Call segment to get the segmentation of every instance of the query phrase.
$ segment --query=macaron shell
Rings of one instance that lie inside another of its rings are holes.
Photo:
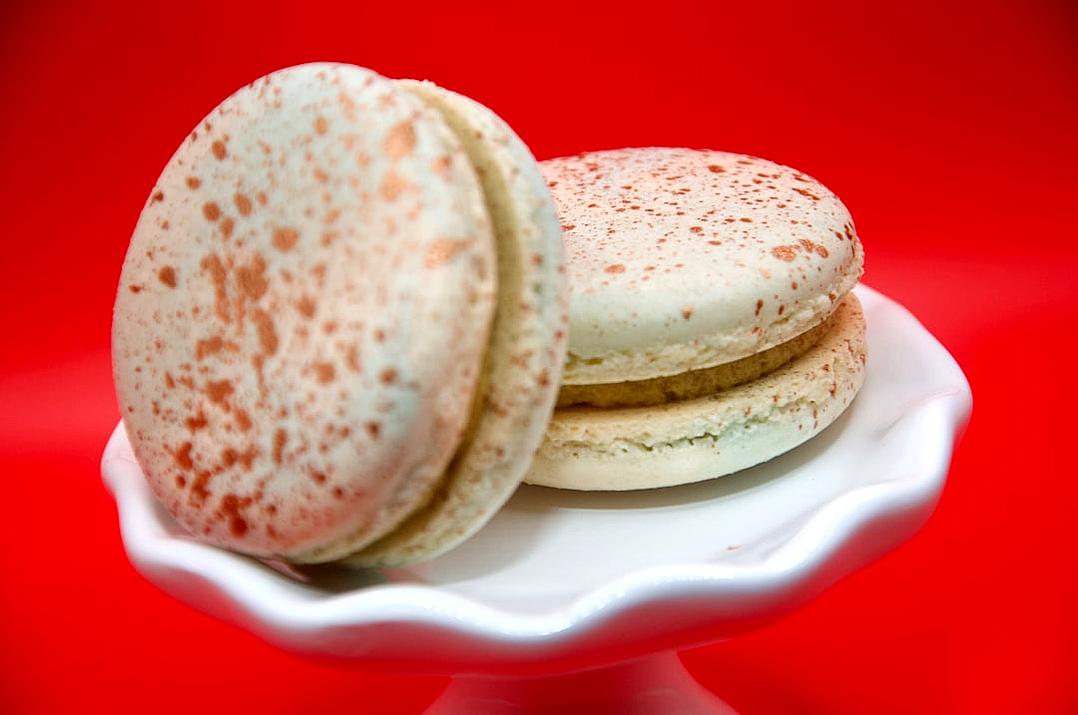
[[[434,556],[470,537],[497,511],[519,484],[540,443],[552,411],[565,358],[568,290],[560,229],[549,190],[530,151],[505,122],[481,104],[428,82],[401,80],[399,84],[439,111],[459,136],[481,180],[496,231],[499,297],[484,378],[471,429],[431,503],[387,536],[347,560],[351,564],[369,566],[398,565]]]
[[[487,344],[497,293],[492,231],[477,178],[458,141],[437,113],[374,72],[347,65],[311,64],[274,72],[232,95],[195,129],[166,166],[137,224],[122,271],[113,324],[114,377],[127,432],[153,491],[175,518],[200,539],[246,553],[303,562],[339,558],[384,535],[428,499],[451,459],[464,430]]]
[[[614,409],[572,408],[556,412],[526,482],[538,485],[581,490],[625,490],[660,487],[694,482],[725,475],[763,462],[796,447],[827,427],[846,409],[863,383],[866,357],[864,316],[856,296],[851,294],[838,305],[834,326],[814,348],[774,372],[716,395],[653,407]]]
[[[743,358],[791,339],[823,321],[862,275],[863,254],[850,215],[838,198],[818,182],[796,170],[761,159],[731,153],[671,148],[643,148],[596,152],[542,162],[541,167],[550,184],[564,229],[571,286],[570,343],[564,383],[574,385],[641,380],[705,368]]]

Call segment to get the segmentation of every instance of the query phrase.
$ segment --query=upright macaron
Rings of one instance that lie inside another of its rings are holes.
[[[114,378],[128,436],[157,499],[197,538],[245,553],[306,563],[352,557],[362,564],[400,563],[432,556],[472,534],[512,492],[526,468],[551,411],[563,358],[565,284],[559,231],[547,190],[527,149],[489,110],[440,88],[403,83],[354,66],[323,63],[290,68],[265,76],[228,98],[198,125],[166,165],[136,226],[122,272],[113,325]],[[512,144],[511,191],[476,171]],[[449,107],[466,106],[487,123],[466,129]],[[514,425],[499,452],[485,436],[505,423]],[[505,399],[492,374],[511,375],[515,398]],[[390,538],[408,521],[407,535]]]
[[[829,425],[852,399],[864,378],[864,321],[852,289],[863,271],[863,252],[850,215],[834,193],[804,173],[761,159],[723,152],[662,148],[644,148],[597,152],[543,162],[542,168],[553,191],[565,237],[571,286],[570,343],[558,408],[527,482],[577,489],[631,489],[698,481],[742,469],[791,449]]]

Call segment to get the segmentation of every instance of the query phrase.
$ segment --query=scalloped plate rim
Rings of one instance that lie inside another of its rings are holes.
[[[753,564],[695,563],[672,564],[636,570],[578,596],[570,605],[540,614],[515,613],[443,590],[437,586],[389,584],[316,598],[288,593],[291,582],[256,560],[168,534],[152,512],[156,507],[133,459],[122,452],[127,448],[122,421],[113,432],[101,461],[104,481],[117,502],[125,549],[136,568],[154,582],[151,573],[163,568],[200,577],[218,587],[229,599],[243,607],[249,626],[272,640],[271,632],[285,630],[299,635],[315,633],[324,629],[405,622],[443,628],[465,636],[517,643],[582,637],[613,618],[649,602],[691,597],[703,591],[717,599],[749,592],[766,592],[808,581],[858,532],[873,522],[910,507],[933,508],[943,487],[955,443],[968,418],[973,401],[968,384],[952,357],[905,308],[863,284],[855,289],[863,301],[884,301],[913,321],[949,362],[962,383],[926,397],[919,405],[903,414],[896,423],[927,414],[950,428],[949,438],[940,438],[931,467],[911,478],[860,486],[842,493],[820,506],[767,559]]]

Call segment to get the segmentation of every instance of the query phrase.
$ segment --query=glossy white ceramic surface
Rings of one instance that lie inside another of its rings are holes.
[[[283,565],[267,564],[202,544],[186,536],[153,500],[119,425],[103,456],[103,477],[117,500],[125,548],[134,566],[158,587],[199,609],[250,630],[272,643],[294,652],[344,658],[372,657],[405,662],[442,672],[498,672],[598,660],[604,662],[723,637],[802,604],[828,585],[902,542],[931,514],[945,480],[954,444],[968,417],[972,397],[961,370],[942,346],[901,306],[863,285],[856,290],[867,312],[869,359],[866,383],[846,414],[807,444],[763,465],[705,483],[642,492],[582,493],[524,486],[486,527],[468,542],[433,561],[408,569],[359,572],[321,566],[288,576]]]

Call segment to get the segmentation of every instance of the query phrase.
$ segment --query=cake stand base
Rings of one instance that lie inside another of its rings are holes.
[[[453,678],[448,687],[427,711],[428,715],[459,715],[463,713],[484,713],[492,715],[512,715],[587,711],[591,715],[614,713],[622,715],[652,715],[656,713],[676,713],[680,715],[736,715],[736,711],[704,687],[688,673],[675,652],[668,651],[646,657],[605,667],[563,675],[517,679],[475,676]]]

